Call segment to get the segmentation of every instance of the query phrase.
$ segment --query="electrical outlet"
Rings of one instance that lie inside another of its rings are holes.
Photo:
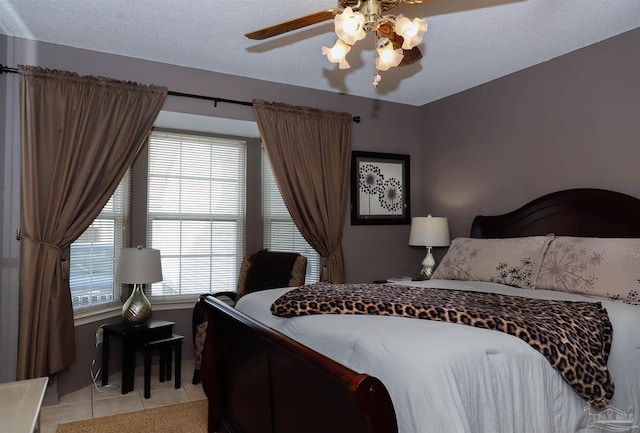
[[[100,326],[96,332],[96,347],[97,349],[99,345],[102,344],[103,340],[103,330]]]

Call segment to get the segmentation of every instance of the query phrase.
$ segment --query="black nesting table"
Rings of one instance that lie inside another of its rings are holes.
[[[141,325],[128,325],[123,322],[111,324],[103,326],[102,380],[102,386],[108,385],[110,348],[111,339],[115,337],[122,341],[122,394],[126,394],[133,390],[135,378],[136,350],[139,347],[143,347],[149,342],[173,337],[173,328],[174,322],[158,320],[151,320]]]

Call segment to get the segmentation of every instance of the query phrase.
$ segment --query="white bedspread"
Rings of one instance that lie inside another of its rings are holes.
[[[365,372],[382,380],[391,395],[401,433],[523,433],[608,432],[610,424],[595,420],[595,412],[568,386],[542,355],[518,338],[499,332],[455,324],[397,317],[330,315],[281,318],[271,315],[269,308],[272,302],[289,289],[274,289],[251,294],[241,298],[237,306],[240,311],[358,372]],[[607,310],[614,329],[613,343],[608,365],[615,384],[615,392],[610,407],[612,415],[625,416],[631,426],[640,426],[640,307],[599,299]],[[561,292],[522,289],[490,283],[438,280],[422,282],[409,282],[400,284],[502,293],[537,298],[590,301],[595,299]],[[640,432],[640,427],[636,427],[628,432]]]

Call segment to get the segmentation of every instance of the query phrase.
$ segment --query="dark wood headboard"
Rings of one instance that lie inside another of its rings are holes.
[[[599,189],[570,189],[549,194],[534,200],[514,211],[502,215],[488,216],[476,216],[472,224],[471,237],[478,238],[502,238],[552,234],[560,236],[599,237],[640,237],[640,199],[621,193]]]

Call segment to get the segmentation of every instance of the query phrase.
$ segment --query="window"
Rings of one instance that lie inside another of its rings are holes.
[[[263,221],[264,247],[274,251],[287,251],[296,252],[307,257],[306,283],[318,282],[321,270],[321,259],[319,255],[306,241],[295,225],[283,200],[275,179],[267,154],[263,150]]]
[[[125,244],[127,223],[129,213],[130,174],[128,170],[123,179],[111,198],[98,216],[82,235],[70,247],[70,287],[74,311],[85,310],[120,302],[121,285],[113,282],[116,253]]]
[[[148,156],[146,167],[132,178],[138,183],[140,173],[147,174],[147,188],[137,200],[146,202],[133,210],[147,212],[141,216],[146,233],[135,233],[132,241],[161,251],[164,281],[148,286],[146,292],[153,302],[165,299],[191,299],[202,293],[235,290],[245,248],[245,227],[249,218],[252,226],[262,219],[264,247],[276,251],[294,251],[308,257],[306,282],[318,282],[321,270],[321,258],[302,236],[294,224],[281,196],[265,153],[260,156],[258,147],[251,147],[250,156],[263,159],[262,181],[257,177],[254,191],[263,191],[263,214],[245,215],[247,143],[243,140],[174,132],[153,131],[148,142]],[[71,248],[71,289],[75,311],[108,304],[119,305],[121,301],[121,285],[114,285],[115,258],[120,248],[129,245],[129,237],[125,231],[129,226],[130,177],[129,172],[100,215]]]
[[[244,248],[245,204],[245,162],[246,147],[244,141],[154,131],[149,140],[148,185],[147,246],[161,250],[164,281],[152,285],[147,294],[157,298],[231,290],[235,290]]]

